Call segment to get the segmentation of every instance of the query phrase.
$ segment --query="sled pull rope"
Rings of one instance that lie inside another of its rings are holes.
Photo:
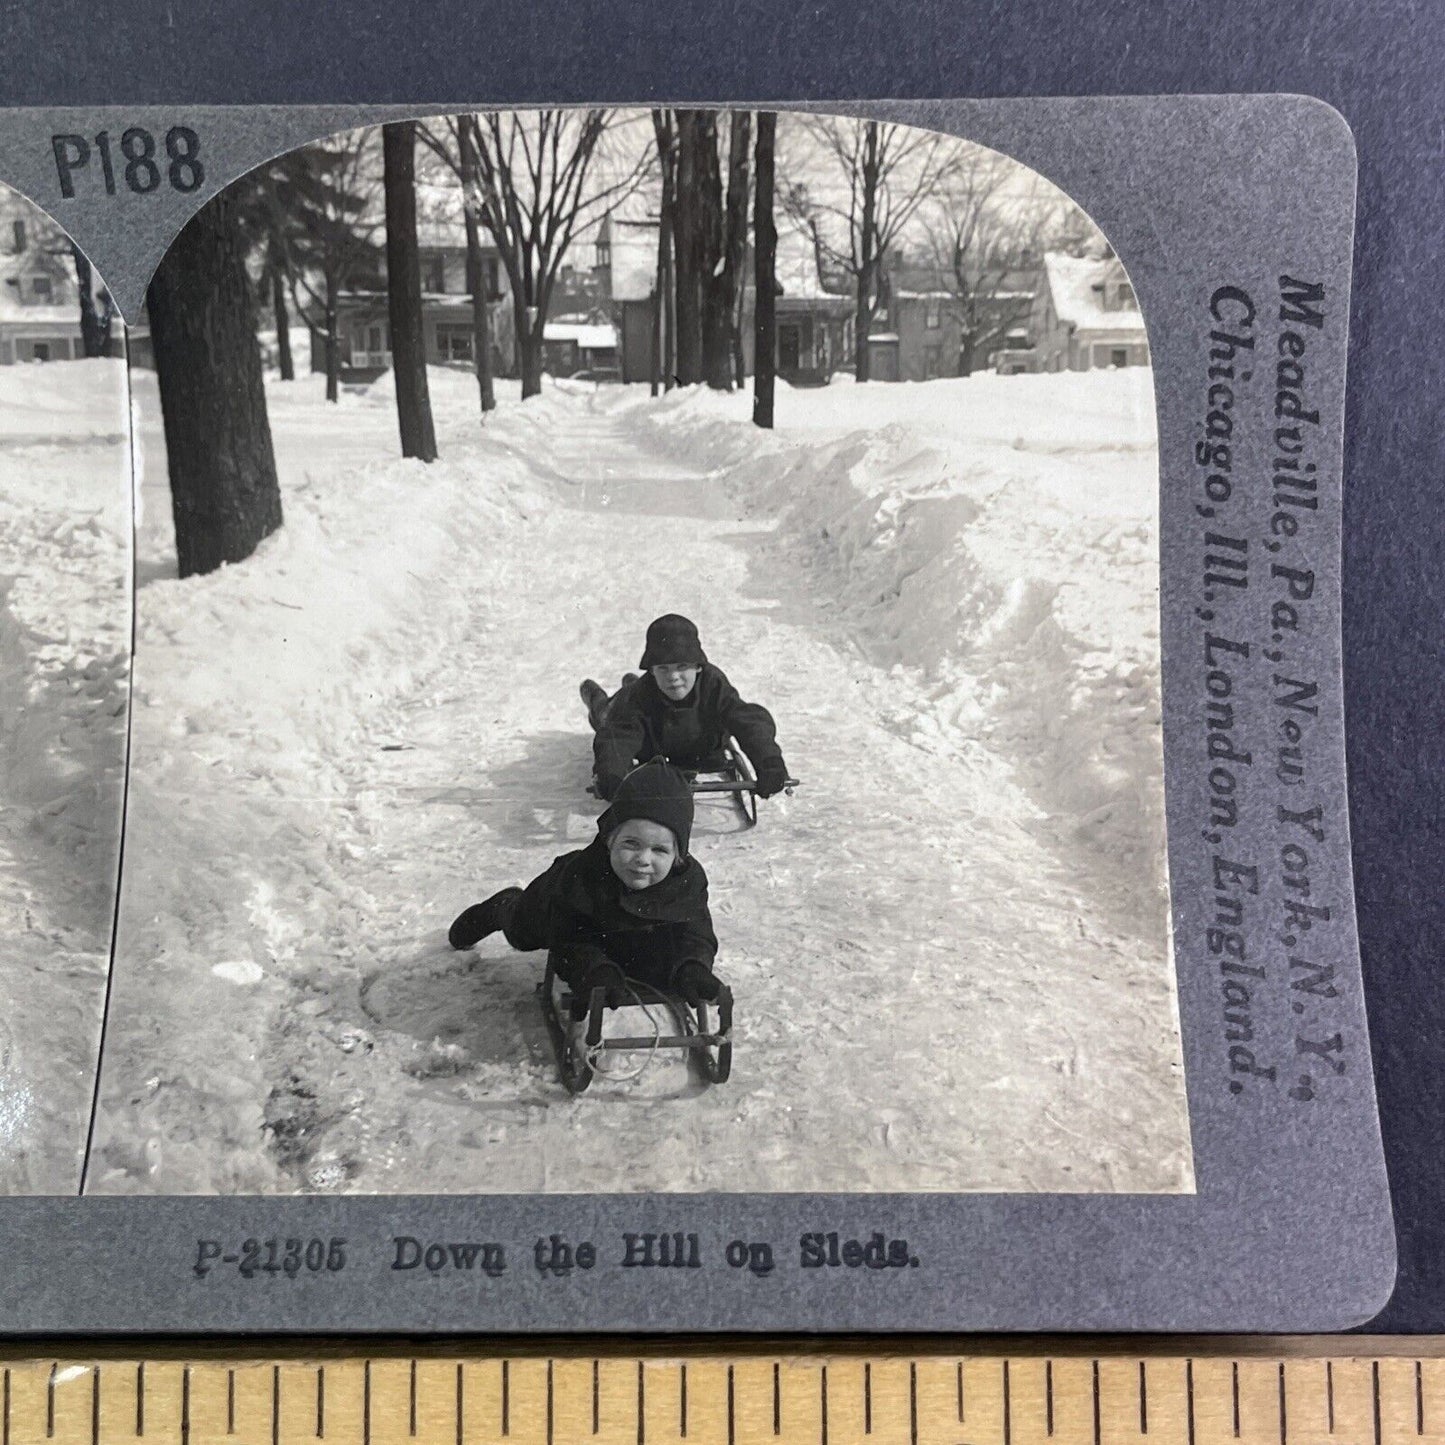
[[[604,1040],[587,1047],[586,1064],[602,1078],[612,1082],[639,1082],[650,1069],[655,1061],[662,1032],[661,1024],[649,1006],[631,985],[626,984],[626,991],[643,1011],[652,1029],[652,1042],[646,1051],[641,1065],[631,1074],[614,1073],[598,1067],[598,1060],[608,1049]]]

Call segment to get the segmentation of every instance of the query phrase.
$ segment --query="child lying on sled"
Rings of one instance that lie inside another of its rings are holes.
[[[733,736],[756,770],[758,797],[769,798],[789,784],[789,773],[777,743],[774,719],[764,707],[744,701],[720,669],[706,660],[695,624],[683,616],[671,614],[656,619],[647,629],[641,678],[629,674],[618,693],[611,697],[593,680],[584,681],[580,690],[594,730],[594,769],[597,795],[609,799],[632,766],[660,756],[680,767],[703,772],[718,768],[726,740]]]
[[[570,987],[574,1032],[584,1028],[593,989],[604,988],[608,1008],[620,1007],[632,996],[625,979],[636,980],[695,1004],[716,1002],[720,984],[712,970],[718,945],[709,916],[707,879],[701,864],[687,853],[693,818],[693,799],[687,780],[677,769],[657,760],[634,769],[619,783],[611,804],[598,820],[598,835],[586,848],[563,855],[525,888],[509,887],[466,909],[451,925],[448,938],[454,948],[465,950],[499,929],[513,948],[522,951],[550,949],[558,974]]]

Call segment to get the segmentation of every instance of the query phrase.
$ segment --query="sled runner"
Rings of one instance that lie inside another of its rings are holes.
[[[642,1009],[658,1018],[655,1034],[635,1036],[609,1035],[604,1032],[607,1011],[603,989],[592,992],[585,1041],[579,1049],[569,1042],[567,1024],[570,1014],[571,992],[557,974],[550,954],[542,983],[537,985],[545,1022],[554,1047],[561,1081],[571,1095],[585,1092],[595,1075],[608,1076],[598,1062],[606,1053],[651,1055],[660,1050],[686,1050],[691,1066],[705,1084],[726,1082],[731,1068],[732,995],[726,985],[721,985],[718,1004],[691,1006],[640,981],[627,980]],[[641,1075],[615,1075],[622,1082]],[[716,1028],[709,1022],[715,1008]],[[666,1034],[661,1028],[669,1026],[675,1031]]]
[[[684,770],[694,794],[731,794],[743,816],[745,828],[755,826],[758,820],[756,774],[750,762],[734,739],[728,738],[717,768]],[[783,790],[790,797],[798,783],[796,779],[788,778]]]

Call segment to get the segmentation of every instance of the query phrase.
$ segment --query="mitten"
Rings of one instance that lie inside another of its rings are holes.
[[[719,998],[720,982],[707,966],[699,960],[685,960],[678,966],[673,975],[673,986],[686,1004],[695,1005],[714,1002]]]
[[[781,758],[765,760],[757,769],[757,795],[765,799],[773,797],[784,789],[789,780],[787,767]]]
[[[627,989],[624,976],[620,968],[610,960],[597,962],[589,967],[573,994],[573,1011],[578,1016],[585,1015],[589,1008],[593,992],[600,987],[603,991],[605,1007],[618,1008],[626,1001]]]

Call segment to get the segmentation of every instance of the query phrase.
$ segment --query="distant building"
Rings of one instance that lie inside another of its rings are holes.
[[[0,344],[0,364],[65,360],[84,356],[80,324],[79,291],[69,242],[56,229],[35,223],[34,217],[18,214],[19,202],[0,209]],[[113,332],[121,331],[117,321]]]
[[[1033,306],[1039,282],[1033,271],[1023,268],[970,268],[961,282],[947,267],[911,266],[898,260],[886,270],[869,336],[870,378],[876,381],[920,381],[965,375],[991,364],[991,356],[1010,339],[1019,340]]]
[[[777,376],[794,386],[827,385],[835,371],[852,364],[854,345],[854,304],[847,290],[848,277],[824,273],[811,238],[797,226],[780,217],[774,269],[778,292],[775,302],[777,337]],[[750,321],[752,312],[750,292],[748,312]]]
[[[780,224],[775,265],[778,375],[792,385],[824,385],[838,367],[849,363],[852,349],[852,308],[849,298],[821,278],[814,248],[806,235],[783,220]],[[606,307],[617,335],[617,371],[624,382],[647,382],[653,374],[654,349],[661,339],[661,324],[657,314],[658,218],[609,215],[600,224],[594,246],[593,284],[578,292]],[[750,247],[745,258],[739,310],[740,340],[745,374],[754,371],[754,260]]]
[[[616,329],[608,322],[560,320],[545,322],[543,334],[543,370],[555,377],[569,377],[581,372],[594,373],[594,379],[601,379],[600,375],[616,375],[618,366],[618,341]]]
[[[418,221],[418,247],[421,273],[423,330],[427,363],[471,369],[474,365],[474,340],[464,227],[460,221]],[[369,383],[392,367],[387,295],[384,275],[374,281],[340,293],[337,326],[342,383]],[[505,273],[495,247],[482,243],[483,281],[489,301],[493,369],[498,375],[514,370],[513,326]],[[311,371],[326,371],[326,337],[324,321],[313,304],[305,318],[310,330]]]
[[[1014,339],[1025,343],[1001,350],[996,363],[998,371],[1079,371],[1150,364],[1145,322],[1123,264],[1117,257],[1083,258],[1050,252],[1043,257],[1043,283],[1031,314],[1026,335]]]

